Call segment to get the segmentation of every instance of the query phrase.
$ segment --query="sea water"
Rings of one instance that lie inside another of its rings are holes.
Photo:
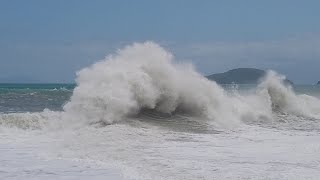
[[[317,179],[320,175],[320,86],[288,86],[283,83],[284,77],[271,71],[256,85],[218,85],[197,73],[189,64],[175,64],[174,56],[153,42],[146,42],[129,46],[99,62],[77,73],[76,85],[70,84],[0,84],[0,179]]]

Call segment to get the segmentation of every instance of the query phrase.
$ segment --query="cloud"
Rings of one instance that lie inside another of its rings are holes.
[[[311,83],[320,77],[318,68],[320,67],[320,35],[309,35],[307,36],[303,36],[284,39],[279,40],[261,41],[231,42],[220,42],[190,43],[181,45],[175,44],[169,45],[169,48],[173,50],[178,57],[189,60],[196,65],[199,70],[205,74],[208,74],[216,72],[220,72],[239,67],[253,67],[265,69],[274,69],[291,77],[300,83],[306,82]],[[301,74],[293,74],[298,71]]]
[[[254,67],[264,69],[273,69],[288,76],[288,78],[297,83],[313,83],[320,80],[320,35],[314,34],[313,35],[303,36],[277,40],[253,41],[223,41],[201,42],[193,42],[185,43],[174,41],[155,41],[165,47],[175,55],[179,61],[190,61],[201,73],[206,74],[221,72],[239,67]],[[110,53],[114,53],[117,49],[134,42],[108,42],[97,40],[92,41],[65,42],[45,43],[16,43],[2,47],[2,58],[5,63],[0,68],[1,71],[0,76],[11,75],[15,75],[18,71],[32,77],[37,77],[44,81],[55,81],[68,82],[73,81],[76,71],[95,62],[103,58]]]
[[[225,42],[221,42],[202,44],[195,44],[190,47],[194,55],[199,55],[222,56],[228,58],[249,58],[253,57],[266,58],[286,58],[294,60],[295,59],[299,59],[317,56],[318,58],[320,55],[320,39],[310,39],[290,39],[279,41],[255,42],[230,42],[232,43]]]

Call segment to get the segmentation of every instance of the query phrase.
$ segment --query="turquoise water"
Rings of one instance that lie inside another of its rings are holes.
[[[314,96],[320,98],[320,85],[297,85],[299,86],[294,86],[294,89],[296,93],[301,94],[306,94]]]
[[[58,89],[66,89],[71,90],[77,85],[73,84],[56,84],[52,83],[44,84],[16,84],[4,83],[0,83],[0,92],[4,90],[8,90],[8,89],[12,90],[25,89],[32,89],[41,90]]]
[[[44,110],[44,109],[48,109],[56,111],[62,110],[63,104],[67,102],[72,94],[73,89],[75,86],[75,84],[0,84],[0,113],[23,112],[40,112]]]

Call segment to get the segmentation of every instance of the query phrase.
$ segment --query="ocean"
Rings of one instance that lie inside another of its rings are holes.
[[[220,85],[208,80],[195,71],[193,67],[187,64],[175,64],[173,55],[156,44],[149,42],[126,47],[115,54],[82,70],[77,73],[76,84],[0,84],[0,179],[179,179],[320,179],[320,86],[304,85],[287,86],[283,82],[285,77],[271,70],[257,85]]]

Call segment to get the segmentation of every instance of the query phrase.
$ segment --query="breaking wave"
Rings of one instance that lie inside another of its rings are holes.
[[[291,87],[283,83],[284,77],[270,70],[258,86],[256,92],[246,95],[242,95],[236,92],[230,94],[216,83],[207,79],[195,71],[191,64],[175,63],[174,56],[157,44],[150,42],[132,44],[122,49],[100,61],[78,72],[76,81],[77,85],[69,102],[64,105],[63,110],[59,115],[46,112],[33,114],[0,114],[0,124],[13,125],[15,120],[9,122],[9,119],[24,119],[22,128],[37,128],[43,126],[48,119],[57,118],[62,119],[58,122],[73,124],[94,124],[98,123],[109,124],[132,118],[154,116],[158,119],[170,117],[183,114],[184,119],[191,119],[186,117],[194,117],[211,123],[218,127],[231,128],[243,122],[269,122],[277,119],[277,113],[281,113],[320,119],[320,100],[312,96],[295,94]]]
[[[146,42],[144,43],[136,43],[123,49],[99,62],[78,72],[77,84],[70,102],[64,106],[65,113],[71,115],[67,118],[73,118],[79,121],[90,123],[103,122],[107,124],[117,122],[129,117],[139,114],[141,110],[147,109],[159,112],[163,114],[170,114],[183,113],[209,120],[217,124],[225,127],[234,126],[244,119],[257,120],[269,120],[274,118],[272,112],[276,110],[299,115],[303,115],[318,118],[320,110],[320,100],[314,97],[305,95],[296,95],[290,87],[283,84],[284,77],[272,71],[269,72],[259,85],[255,94],[244,96],[236,93],[232,95],[228,94],[225,90],[214,82],[207,79],[195,71],[191,64],[176,64],[173,55],[158,45],[152,42]]]
[[[218,125],[229,126],[239,123],[241,116],[249,113],[254,116],[259,116],[264,115],[263,109],[258,109],[242,103],[234,98],[230,97],[225,93],[224,89],[214,82],[210,81],[195,71],[190,64],[175,64],[173,55],[168,52],[158,45],[150,42],[139,44],[137,43],[120,50],[114,55],[110,55],[103,60],[93,65],[78,72],[77,82],[78,86],[75,88],[70,102],[65,105],[64,109],[67,114],[72,115],[67,118],[73,118],[90,123],[103,122],[108,124],[120,121],[128,117],[136,115],[143,109],[151,109],[162,113],[169,114],[181,112],[211,120],[217,123]]]
[[[15,128],[24,129],[31,129],[33,130],[51,128],[57,128],[57,122],[62,119],[62,112],[58,112],[52,111],[46,109],[42,112],[37,112],[17,113],[12,113],[0,114],[0,125],[3,127]]]
[[[261,93],[267,93],[271,103],[271,106],[274,111],[278,111],[291,114],[303,116],[313,118],[320,119],[320,100],[315,97],[303,94],[298,96],[293,90],[291,86],[284,85],[285,76],[280,75],[273,71],[269,71],[268,73],[261,83],[259,84],[258,89]]]

